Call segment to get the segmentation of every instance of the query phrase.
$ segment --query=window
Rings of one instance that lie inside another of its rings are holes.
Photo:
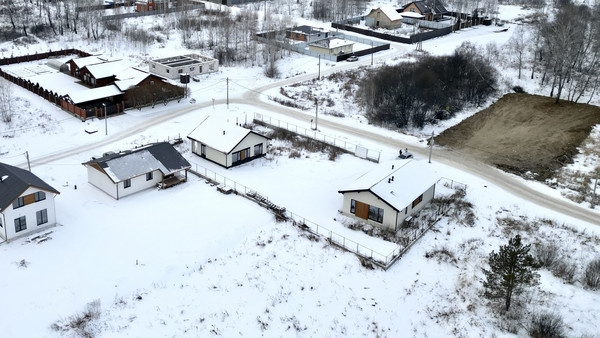
[[[3,228],[2,220],[0,217],[0,228]]]
[[[148,172],[150,173],[146,173],[146,181],[149,181],[153,179],[153,172]]]
[[[254,146],[254,156],[261,155],[263,152],[263,144],[261,143]]]
[[[155,66],[157,65],[152,64],[152,68],[157,68]]]
[[[14,202],[13,203],[13,209],[16,209],[21,207],[25,205],[24,202],[24,197],[20,197]]]
[[[383,214],[384,210],[380,208],[373,206],[369,205],[368,219],[371,220],[381,223],[383,222]]]
[[[170,73],[170,70],[168,69],[166,69],[166,73]]]
[[[195,69],[195,67],[190,67],[190,71],[194,71]]]
[[[419,204],[423,199],[423,195],[421,194],[420,196],[415,199],[412,203],[412,208],[413,208]]]
[[[250,156],[250,148],[247,148],[240,151],[233,153],[232,154],[232,163],[236,163],[236,162],[245,160],[246,159]]]
[[[126,179],[124,182],[124,188],[128,188],[131,187],[131,179]]]
[[[206,145],[202,144],[201,145],[201,156],[206,156]]]
[[[46,195],[45,192],[41,191],[34,193],[34,198],[35,202],[41,201],[46,199]]]
[[[184,73],[183,72],[183,69],[179,69],[178,72],[180,74]]]
[[[36,211],[37,224],[38,226],[44,224],[48,222],[48,220],[47,209],[44,209],[37,212]]]
[[[26,222],[26,217],[24,216],[17,218],[14,220],[15,226],[15,232],[19,232],[27,229]]]
[[[414,14],[415,10],[414,8],[410,8],[410,12],[413,12]]]
[[[199,66],[199,73],[202,73],[202,66]]]
[[[353,199],[351,199],[350,213],[355,214],[356,208],[356,201]]]
[[[150,85],[154,85],[154,81],[152,79],[150,82]]]

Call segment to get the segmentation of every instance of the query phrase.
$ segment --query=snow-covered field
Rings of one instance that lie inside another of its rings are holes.
[[[387,271],[365,269],[357,257],[315,238],[286,222],[277,222],[270,212],[239,196],[221,194],[203,180],[190,174],[188,182],[163,191],[147,190],[117,201],[88,184],[83,163],[94,155],[180,135],[184,137],[207,115],[221,115],[231,119],[249,120],[255,113],[273,114],[243,103],[224,104],[227,77],[232,101],[248,90],[275,81],[264,78],[261,68],[224,67],[190,86],[195,105],[187,101],[133,111],[106,120],[97,120],[82,122],[21,88],[14,87],[16,113],[12,125],[0,124],[0,161],[24,167],[26,150],[33,163],[32,171],[61,192],[56,201],[59,226],[50,229],[52,239],[37,245],[22,239],[0,245],[0,290],[0,337],[41,337],[89,335],[103,337],[301,336],[306,337],[502,337],[525,336],[528,315],[546,311],[561,315],[571,337],[598,337],[600,293],[584,289],[580,280],[584,265],[593,258],[600,241],[599,229],[511,196],[490,183],[433,161],[432,168],[443,177],[468,184],[467,199],[473,203],[477,218],[474,225],[463,225],[450,218],[441,221]],[[326,155],[304,152],[300,158],[290,158],[285,154],[269,156],[226,171],[190,153],[188,141],[179,150],[191,161],[256,190],[291,211],[327,227],[335,227],[342,198],[336,191],[376,165],[346,154],[331,162]],[[514,312],[522,314],[514,322],[501,317],[479,296],[487,255],[517,232],[529,243],[555,242],[564,260],[577,268],[574,280],[568,283],[542,268],[541,284],[515,305]],[[431,54],[449,52],[464,40],[482,43],[509,38],[481,27],[422,43]],[[316,73],[319,66],[315,58],[292,54],[280,64],[284,78]],[[82,316],[91,302],[88,313],[98,314],[79,330],[66,330]],[[391,245],[339,227],[353,237],[380,248]],[[158,125],[145,127],[145,122],[177,110],[183,111]],[[410,49],[399,45],[378,57],[377,64],[385,63],[392,54]],[[397,150],[380,145],[382,162],[393,159]],[[354,65],[323,63],[321,71],[331,71]],[[419,145],[419,138],[401,134],[402,138]],[[344,123],[360,125],[359,119],[349,118]],[[449,250],[449,257],[434,253]],[[140,129],[133,135],[128,135],[128,129]]]

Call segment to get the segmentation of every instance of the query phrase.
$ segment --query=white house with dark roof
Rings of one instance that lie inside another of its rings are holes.
[[[92,159],[82,164],[87,167],[88,177],[88,182],[114,198],[119,199],[146,189],[155,187],[166,188],[179,183],[187,181],[187,172],[191,167],[188,161],[168,142],[160,142],[135,149],[116,153],[112,152],[106,153],[101,157]]]
[[[407,218],[424,207],[433,199],[435,192],[435,184],[440,178],[429,170],[429,166],[423,162],[408,159],[395,161],[388,164],[382,164],[374,170],[365,174],[339,192],[343,194],[343,204],[342,213],[364,220],[371,224],[392,230],[397,230]]]
[[[259,134],[251,130],[238,125],[221,119],[209,116],[202,121],[188,136],[192,143],[192,152],[208,160],[227,168],[244,163],[265,155],[270,138]]]
[[[0,239],[6,240],[10,240],[43,230],[56,224],[56,216],[54,199],[59,192],[41,179],[29,171],[0,162]]]

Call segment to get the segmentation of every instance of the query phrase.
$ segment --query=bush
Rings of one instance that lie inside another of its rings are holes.
[[[588,264],[585,270],[584,277],[584,284],[591,288],[595,290],[600,289],[600,258],[598,258],[588,263]]]
[[[555,338],[566,337],[565,332],[565,326],[562,319],[563,318],[556,314],[545,313],[540,314],[535,314],[533,315],[529,324],[528,330],[530,337],[535,338]]]
[[[515,86],[511,89],[516,93],[525,93],[525,90],[520,86]]]
[[[575,276],[577,269],[576,265],[570,262],[567,262],[562,258],[556,262],[551,270],[552,274],[556,277],[561,279],[570,284],[572,284],[575,280]]]
[[[554,243],[538,243],[535,248],[536,258],[542,268],[543,267],[550,269],[554,266],[559,258],[559,247]]]

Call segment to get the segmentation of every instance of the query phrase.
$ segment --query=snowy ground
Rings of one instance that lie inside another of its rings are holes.
[[[0,125],[0,161],[25,166],[24,151],[29,151],[35,173],[62,192],[56,199],[59,226],[52,228],[51,240],[40,244],[26,243],[25,238],[0,245],[0,289],[4,290],[0,312],[0,337],[45,337],[77,335],[76,331],[55,331],[49,326],[65,327],[88,303],[100,300],[99,318],[91,320],[86,330],[99,337],[194,337],[219,336],[436,337],[503,337],[524,336],[527,314],[543,311],[560,313],[569,329],[569,336],[599,337],[597,332],[599,293],[584,289],[579,281],[584,265],[595,255],[600,235],[598,229],[523,201],[482,180],[432,161],[432,168],[442,176],[468,184],[468,199],[474,203],[477,220],[474,226],[462,225],[451,219],[442,221],[388,271],[368,270],[353,255],[316,240],[287,223],[277,223],[271,214],[246,198],[218,193],[215,188],[191,174],[187,183],[162,191],[148,190],[117,201],[88,184],[84,167],[80,164],[97,154],[189,133],[205,115],[218,114],[240,120],[261,111],[243,104],[224,105],[227,78],[232,99],[246,90],[270,82],[262,76],[262,69],[224,68],[190,85],[197,104],[218,100],[217,105],[193,110],[114,142],[104,142],[147,120],[177,109],[194,107],[187,101],[133,111],[108,119],[106,137],[104,121],[92,120],[82,122],[21,88],[13,87],[19,113],[11,126]],[[296,160],[284,155],[264,158],[227,171],[191,155],[188,142],[180,149],[188,159],[267,195],[271,200],[315,222],[333,227],[342,198],[336,191],[376,164],[345,155],[332,162],[323,154],[306,153]],[[516,233],[522,233],[528,242],[561,240],[560,252],[577,268],[576,279],[569,284],[542,269],[542,284],[515,308],[524,314],[516,330],[495,315],[478,295],[486,256]],[[432,53],[451,50],[464,39],[484,41],[505,35],[474,29],[422,43]],[[287,70],[283,77],[316,73],[319,64],[314,58],[292,54],[280,67]],[[103,143],[98,149],[82,151],[58,160],[37,164],[35,160],[80,146]],[[502,225],[505,218],[523,219],[529,224],[540,218],[556,222],[530,230]],[[446,247],[455,257],[425,258],[425,254]],[[379,146],[383,161],[394,158],[397,150]],[[395,135],[419,146],[419,137]],[[353,66],[323,63],[324,70]],[[359,119],[349,119],[345,123],[360,125]],[[388,245],[374,240],[373,245]],[[406,47],[394,46],[395,52]],[[365,235],[355,232],[356,239]]]

